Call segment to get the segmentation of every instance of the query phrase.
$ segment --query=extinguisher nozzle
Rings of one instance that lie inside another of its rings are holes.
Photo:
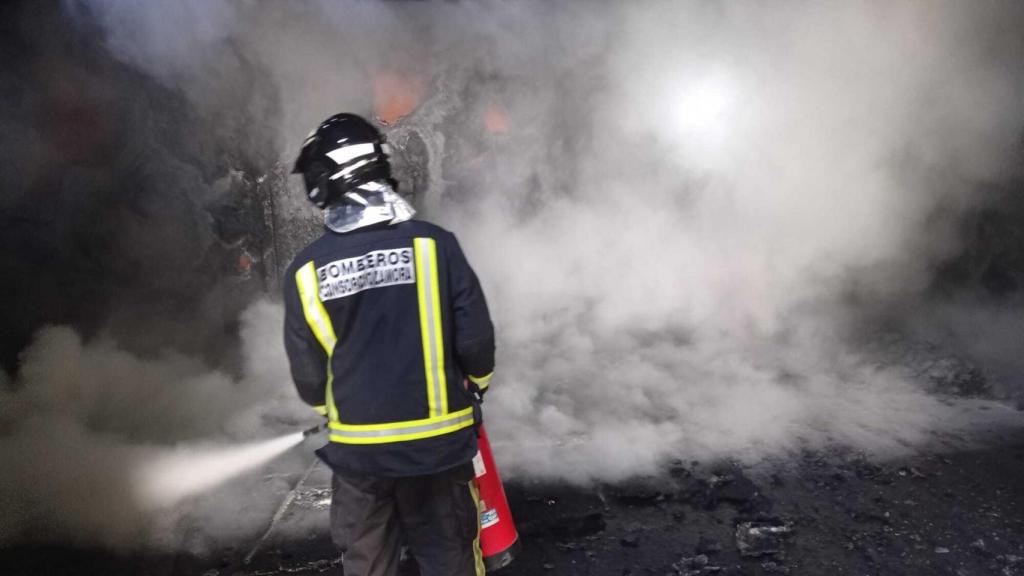
[[[328,426],[326,422],[314,426],[307,429],[302,432],[303,438],[306,438],[319,433],[326,430]]]

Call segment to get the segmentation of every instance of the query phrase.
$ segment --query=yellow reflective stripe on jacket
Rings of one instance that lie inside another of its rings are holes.
[[[493,371],[483,376],[475,376],[469,375],[468,379],[475,384],[482,391],[487,389],[490,381],[493,375]]]
[[[410,421],[379,424],[358,425],[344,424],[334,421],[329,424],[330,432],[329,437],[331,441],[348,444],[378,444],[423,439],[450,433],[473,425],[474,421],[472,406],[463,410],[442,416]]]
[[[314,411],[315,411],[320,415],[326,417],[328,416],[328,411],[326,405],[321,405],[317,406],[312,407]]]
[[[435,240],[430,238],[414,238],[414,245],[419,313],[425,372],[427,383],[427,397],[430,417],[442,416],[448,413],[447,390],[444,361],[444,350],[439,290],[437,253]]]
[[[334,402],[332,389],[333,377],[331,362],[337,341],[330,318],[325,309],[319,296],[319,287],[314,262],[310,261],[296,271],[295,278],[305,318],[313,333],[324,349],[327,355],[327,367],[326,404],[328,418],[332,421],[338,421],[337,409]]]

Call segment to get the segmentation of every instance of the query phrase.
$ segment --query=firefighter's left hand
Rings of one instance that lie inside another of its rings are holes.
[[[482,389],[474,383],[470,382],[469,387],[470,392],[475,396],[478,402],[482,403],[486,389]]]
[[[483,403],[483,398],[488,388],[482,388],[476,383],[471,380],[467,379],[466,384],[467,389],[470,393],[479,403]]]

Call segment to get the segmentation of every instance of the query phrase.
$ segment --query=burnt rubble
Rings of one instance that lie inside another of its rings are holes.
[[[509,481],[506,488],[523,546],[506,575],[540,574],[608,576],[671,576],[809,574],[869,574],[981,576],[1024,576],[1024,439],[1024,433],[1009,434],[984,448],[880,461],[846,450],[811,451],[787,460],[747,467],[734,462],[676,462],[660,476],[584,488],[555,483]],[[260,543],[248,542],[210,556],[122,556],[62,548],[14,548],[0,551],[3,574],[127,574],[243,576],[338,574],[340,561],[328,532],[329,472],[321,466],[313,471],[296,489],[284,514]],[[401,567],[404,576],[417,574],[415,562],[408,558]]]
[[[708,574],[1017,574],[1024,569],[1020,552],[1024,544],[1024,489],[1014,479],[1024,474],[1024,436],[1001,447],[978,452],[947,453],[887,462],[871,460],[863,454],[841,450],[806,453],[796,460],[749,468],[728,462],[707,466],[697,462],[675,463],[661,479],[646,479],[573,492],[557,486],[509,484],[514,513],[529,530],[521,533],[525,549],[508,573],[527,574],[543,571],[562,574],[673,574],[694,576]],[[582,518],[589,518],[591,530],[579,531]]]
[[[935,393],[964,398],[992,396],[994,391],[992,384],[979,367],[963,356],[933,342],[910,339],[898,333],[876,334],[866,346],[866,351],[875,358],[878,365],[886,367],[897,367],[914,380],[922,383],[931,391]]]
[[[784,522],[778,518],[766,521],[743,522],[737,525],[735,535],[736,548],[741,556],[748,557],[775,556],[783,553],[785,540],[793,531],[793,527],[791,523]]]

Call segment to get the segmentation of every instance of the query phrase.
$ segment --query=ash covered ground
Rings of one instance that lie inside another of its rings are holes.
[[[508,482],[506,488],[523,545],[513,564],[500,572],[511,575],[759,575],[763,574],[1024,575],[1024,435],[1020,429],[1005,428],[1007,414],[993,414],[993,426],[970,442],[963,438],[938,439],[930,452],[879,462],[849,450],[809,451],[797,457],[748,467],[728,462],[678,462],[659,476],[585,488],[556,483]],[[297,470],[278,494],[280,515],[263,536],[208,555],[119,555],[99,550],[52,546],[20,547],[0,551],[5,573],[15,575],[267,575],[344,573],[328,534],[329,472],[315,461],[305,470]],[[403,574],[417,574],[414,562],[405,562]],[[299,538],[290,523],[302,525]]]
[[[811,449],[751,462],[728,460],[675,460],[655,473],[614,482],[589,484],[513,479],[505,483],[521,546],[512,564],[499,572],[510,576],[550,574],[610,576],[655,575],[675,576],[796,574],[1010,576],[1024,573],[1024,406],[997,400],[982,373],[958,357],[938,354],[935,346],[888,338],[881,361],[895,363],[927,380],[941,400],[983,425],[958,432],[934,432],[928,440],[885,457],[839,446]],[[118,553],[100,548],[57,545],[22,545],[0,549],[0,565],[11,575],[285,576],[345,573],[343,563],[329,536],[330,470],[308,454],[320,441],[313,437],[288,456],[286,466],[274,466],[272,475],[255,469],[246,474],[262,486],[247,495],[230,496],[260,529],[227,545],[200,553]],[[414,559],[404,558],[401,573],[406,576],[419,574]],[[236,491],[230,484],[217,490],[226,495]]]

